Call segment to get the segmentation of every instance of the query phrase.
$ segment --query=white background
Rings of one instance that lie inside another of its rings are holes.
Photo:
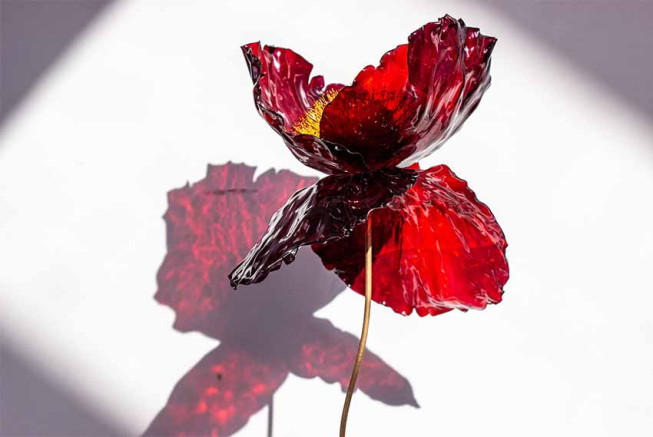
[[[176,381],[217,343],[198,334],[182,334],[172,330],[173,312],[154,302],[155,274],[165,254],[166,191],[203,178],[207,163],[220,164],[230,160],[266,168],[287,168],[301,174],[318,174],[296,162],[281,141],[257,114],[251,98],[251,84],[239,46],[253,40],[292,48],[306,57],[327,80],[345,83],[420,26],[448,12],[498,39],[492,66],[493,86],[461,131],[422,165],[446,163],[490,206],[506,233],[511,271],[504,302],[483,312],[455,313],[433,318],[401,317],[386,308],[374,305],[369,346],[410,380],[422,409],[387,406],[357,394],[348,424],[350,435],[476,436],[480,435],[529,436],[650,436],[653,431],[653,288],[650,280],[653,255],[653,130],[638,113],[501,17],[477,4],[448,1],[285,1],[138,0],[115,4],[64,58],[5,126],[0,137],[0,325],[4,339],[74,394],[135,435],[143,431],[163,405]],[[291,376],[275,396],[275,436],[336,436],[343,394],[337,386]],[[351,333],[358,333],[363,299],[348,290],[318,314]],[[264,436],[266,414],[263,409],[238,436]]]

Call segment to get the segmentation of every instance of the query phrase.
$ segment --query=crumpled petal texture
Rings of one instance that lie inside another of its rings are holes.
[[[348,175],[332,175],[324,178],[312,186],[297,192],[289,200],[271,219],[267,232],[229,276],[231,283],[234,288],[241,284],[245,285],[262,281],[270,272],[279,268],[283,262],[292,262],[299,247],[305,245],[324,242],[348,236],[357,225],[366,220],[368,214],[371,210],[385,206],[396,197],[404,194],[417,180],[417,172],[410,169],[389,168],[371,172]]]
[[[508,278],[508,267],[505,255],[507,245],[503,233],[488,207],[479,201],[465,182],[454,175],[447,166],[439,165],[420,173],[416,183],[404,196],[395,198],[387,207],[375,210],[370,215],[373,227],[373,300],[383,304],[402,314],[409,314],[414,310],[421,316],[438,314],[457,308],[463,310],[484,308],[489,304],[501,302],[502,288]],[[312,246],[327,268],[331,269],[358,293],[364,294],[364,267],[365,223],[361,223],[347,238]]]
[[[475,28],[467,28],[467,33],[465,45],[465,84],[463,94],[463,100],[460,111],[456,115],[455,119],[452,125],[451,135],[457,131],[471,114],[477,107],[484,93],[491,84],[491,77],[489,73],[490,65],[490,56],[496,43],[496,39],[482,35],[479,29]],[[414,156],[412,162],[418,161],[421,157],[430,154],[433,150],[427,150],[427,152]]]
[[[312,65],[292,51],[253,43],[242,47],[254,84],[255,103],[260,113],[282,137],[295,156],[304,164],[329,174],[361,172],[394,166],[407,166],[425,157],[441,146],[462,124],[477,106],[490,81],[490,58],[496,39],[481,35],[477,28],[467,28],[462,20],[457,20],[447,15],[436,22],[429,23],[411,34],[406,43],[385,54],[377,67],[367,66],[356,77],[351,86],[333,85],[325,86],[321,75],[310,79]],[[316,136],[293,133],[292,126],[329,90],[339,91],[336,97],[325,106],[319,122],[320,134]]]
[[[259,43],[250,43],[242,47],[254,86],[253,94],[256,107],[261,115],[282,138],[295,157],[304,164],[328,174],[354,171],[358,168],[363,168],[361,157],[350,154],[342,148],[310,135],[302,135],[294,133],[292,128],[317,100],[330,91],[340,90],[343,86],[338,84],[325,85],[323,76],[310,77],[313,66],[299,55],[288,49],[269,46],[263,46]]]
[[[267,171],[254,180],[255,167],[239,164],[228,163],[220,166],[208,166],[206,178],[194,184],[170,191],[168,195],[169,207],[164,216],[167,226],[167,254],[157,276],[158,290],[156,294],[157,301],[174,309],[176,313],[175,327],[183,331],[198,329],[205,317],[220,308],[234,293],[224,279],[232,267],[244,256],[267,227],[269,219],[294,191],[316,183],[316,178],[299,176],[289,171]]]
[[[257,109],[301,162],[330,175],[313,186],[297,192],[274,216],[262,238],[229,276],[232,286],[259,282],[284,262],[291,262],[300,246],[311,244],[324,263],[360,294],[364,289],[364,224],[370,217],[374,230],[374,299],[404,314],[434,315],[455,309],[479,309],[501,300],[508,273],[505,238],[490,210],[476,198],[465,182],[458,178],[445,166],[437,166],[423,172],[409,168],[444,144],[461,126],[478,105],[490,82],[490,58],[497,39],[480,34],[479,30],[447,15],[418,29],[408,37],[408,42],[384,54],[378,66],[365,66],[349,86],[335,84],[326,86],[322,76],[310,77],[313,66],[291,50],[251,44],[242,47],[254,85],[254,96]]]

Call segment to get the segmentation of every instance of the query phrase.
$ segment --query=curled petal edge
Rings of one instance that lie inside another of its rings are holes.
[[[283,262],[288,263],[292,262],[298,249],[302,246],[326,242],[343,238],[349,235],[355,227],[366,220],[370,211],[385,206],[395,198],[402,195],[411,188],[417,179],[417,171],[410,169],[389,168],[367,173],[327,176],[312,186],[296,192],[282,208],[274,214],[266,232],[237,267],[228,275],[232,287],[260,282],[272,271],[279,269]]]

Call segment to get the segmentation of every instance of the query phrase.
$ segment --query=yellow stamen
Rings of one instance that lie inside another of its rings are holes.
[[[320,123],[325,107],[337,96],[339,91],[335,90],[329,90],[325,95],[316,100],[312,107],[307,110],[300,120],[297,121],[293,127],[293,131],[297,134],[311,135],[316,137],[320,137]]]

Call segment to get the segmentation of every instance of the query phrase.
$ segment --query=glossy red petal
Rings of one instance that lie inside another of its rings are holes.
[[[270,272],[279,268],[283,262],[292,262],[297,251],[300,246],[333,240],[345,237],[360,223],[364,222],[370,210],[385,206],[397,196],[403,195],[415,182],[417,174],[414,170],[394,168],[389,168],[372,172],[349,175],[337,175],[327,176],[314,185],[295,193],[284,206],[272,217],[267,232],[229,276],[232,286],[245,285],[262,281]]]
[[[329,89],[343,87],[336,84],[325,87],[323,76],[310,77],[313,65],[292,50],[270,46],[263,46],[259,43],[251,43],[241,47],[248,63],[252,79],[255,85],[255,94],[257,106],[264,117],[274,117],[275,120],[270,121],[274,128],[281,128],[290,133],[292,128],[324,93]],[[281,125],[275,125],[276,121],[281,121]]]
[[[360,72],[350,87],[345,87],[325,109],[321,121],[321,137],[325,140],[342,145],[348,151],[361,155],[367,167],[373,169],[390,166],[400,162],[411,153],[410,146],[415,140],[414,121],[418,115],[421,104],[421,100],[413,91],[408,79],[408,45],[402,45],[384,55],[378,67],[368,66]]]
[[[338,146],[311,135],[298,135],[293,129],[315,102],[328,93],[343,88],[338,84],[331,84],[326,87],[322,76],[310,77],[313,65],[291,50],[269,46],[262,46],[258,42],[241,46],[254,84],[253,92],[255,103],[260,114],[281,137],[293,154],[304,164],[329,174],[362,169],[360,158],[352,156]]]
[[[322,319],[313,319],[311,325],[305,327],[306,332],[301,334],[306,340],[297,355],[293,356],[289,364],[292,372],[300,377],[309,378],[318,377],[329,383],[339,383],[343,391],[347,389],[351,373],[351,368],[356,356],[359,342],[358,338],[335,327],[329,321]],[[360,371],[357,387],[373,399],[378,400],[389,405],[407,405],[418,406],[417,402],[414,397],[412,388],[408,380],[393,369],[379,357],[367,349]]]
[[[490,68],[492,51],[496,43],[496,38],[485,36],[481,34],[479,29],[475,28],[467,28],[464,56],[465,72],[465,84],[463,94],[463,102],[453,122],[453,133],[460,128],[462,124],[476,108],[480,102],[482,96],[491,83]]]
[[[223,305],[233,294],[225,277],[235,263],[242,258],[265,230],[270,218],[292,193],[315,182],[316,178],[302,177],[287,171],[267,171],[254,180],[255,167],[230,163],[225,165],[208,167],[206,178],[194,184],[170,191],[168,195],[169,207],[164,217],[167,225],[167,254],[157,276],[158,290],[155,297],[161,303],[171,307],[176,313],[175,327],[183,331],[197,328],[205,317]]]
[[[505,255],[506,243],[503,233],[488,207],[479,201],[464,181],[455,176],[447,166],[440,165],[421,172],[415,185],[402,197],[397,197],[387,207],[373,211],[370,215],[373,226],[373,274],[374,280],[373,299],[400,313],[409,314],[414,310],[421,316],[429,314],[434,315],[454,309],[482,309],[488,304],[501,302],[502,288],[508,278],[508,267]],[[312,246],[327,268],[332,269],[357,292],[364,293],[364,240],[365,224],[360,224],[348,238]]]
[[[287,367],[283,364],[260,359],[251,353],[230,344],[223,344],[209,353],[178,382],[164,407],[143,435],[152,437],[171,436],[230,436],[242,428],[254,414],[270,403],[272,396],[285,380],[288,374]]]
[[[477,106],[483,93],[490,84],[489,59],[496,40],[482,35],[476,27],[467,29],[462,21],[447,16],[427,24],[410,35],[408,44],[401,45],[383,56],[378,67],[366,66],[347,88],[337,84],[330,89],[340,90],[335,99],[326,105],[319,120],[319,135],[299,135],[291,129],[328,90],[320,76],[308,81],[313,66],[290,50],[260,46],[257,42],[243,47],[255,85],[255,99],[260,112],[282,137],[295,156],[307,165],[330,174],[365,171],[398,165],[407,166],[423,158],[441,146],[461,125]]]
[[[384,55],[378,67],[368,66],[360,72],[351,86],[343,88],[335,99],[326,106],[321,121],[321,136],[323,140],[337,144],[352,154],[360,154],[367,168],[372,169],[396,165],[405,166],[417,161],[440,147],[455,131],[475,108],[489,83],[489,58],[496,39],[482,36],[477,29],[467,29],[462,21],[446,16],[435,22],[429,23],[411,34],[407,45],[402,45]]]
[[[413,127],[416,133],[416,139],[412,152],[401,165],[418,161],[441,146],[453,131],[453,121],[462,105],[465,80],[464,52],[466,31],[464,23],[447,15],[436,22],[429,23],[412,33],[409,38],[409,62],[410,80],[416,91],[422,98],[422,108]]]

